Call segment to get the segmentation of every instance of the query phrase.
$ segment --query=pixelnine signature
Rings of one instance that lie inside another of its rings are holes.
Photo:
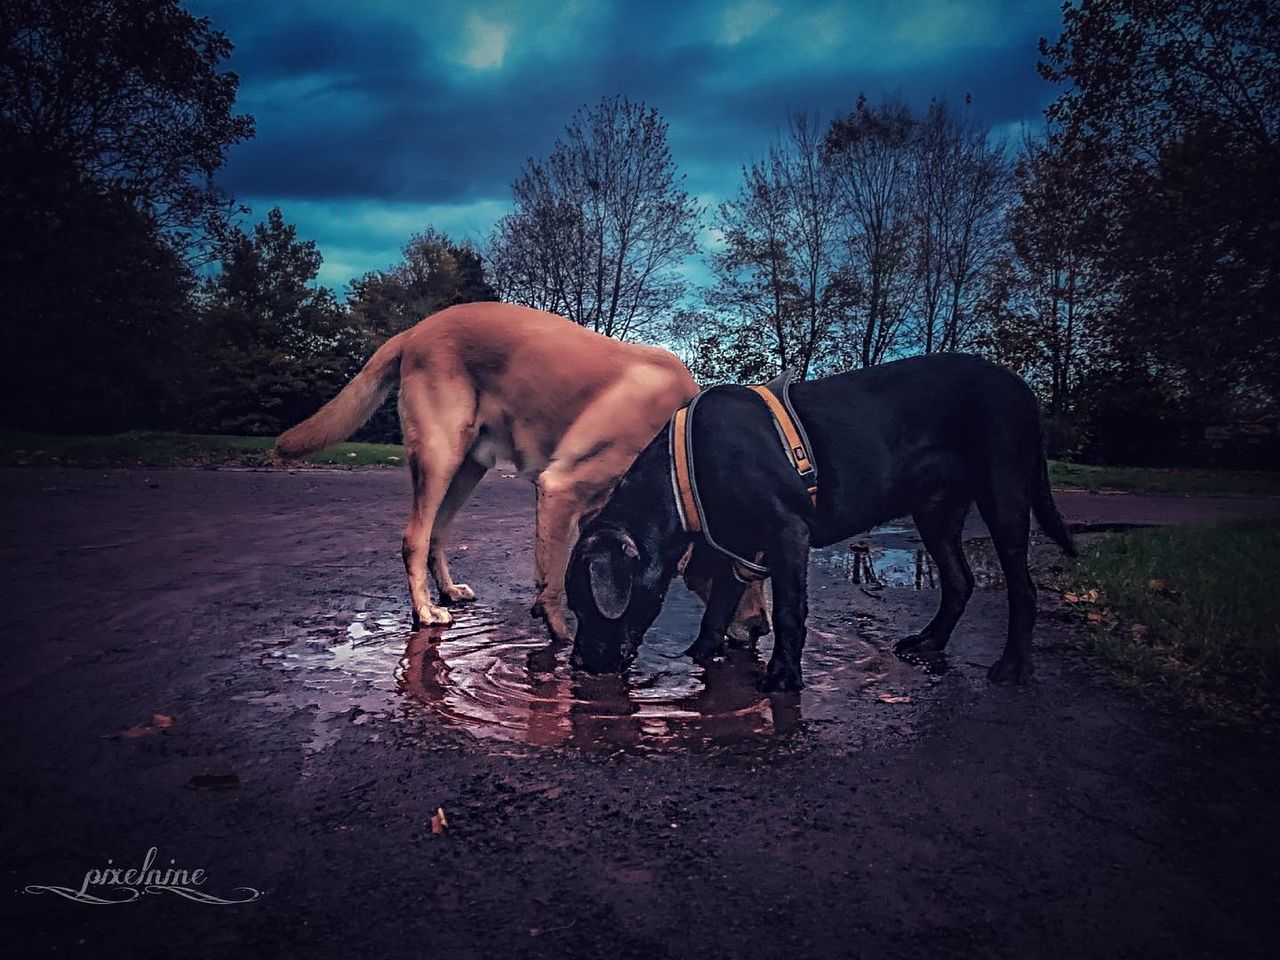
[[[264,892],[250,887],[235,887],[229,897],[221,897],[199,888],[208,880],[205,871],[199,868],[191,869],[177,867],[175,859],[170,859],[168,868],[156,866],[159,851],[153,846],[147,851],[140,867],[115,867],[111,858],[104,868],[88,870],[78,888],[49,885],[27,885],[24,892],[37,895],[52,893],[77,902],[95,905],[116,904],[134,902],[144,895],[172,894],[199,903],[215,905],[243,904],[257,900]]]

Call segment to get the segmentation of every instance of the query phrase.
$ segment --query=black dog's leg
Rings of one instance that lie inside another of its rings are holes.
[[[721,559],[715,564],[710,595],[697,637],[686,653],[698,662],[706,662],[723,651],[727,643],[727,631],[746,587],[733,574],[727,559]]]
[[[789,523],[781,533],[774,548],[768,551],[773,589],[774,648],[761,685],[763,692],[797,691],[803,688],[801,657],[805,640],[807,613],[807,573],[810,545],[809,531],[806,525],[797,519]]]
[[[989,679],[996,682],[1010,680],[1020,683],[1030,679],[1033,671],[1032,654],[1032,637],[1036,616],[1036,589],[1029,572],[1027,561],[1030,515],[1030,505],[1027,491],[1011,483],[997,488],[994,496],[979,500],[979,508],[991,534],[994,546],[1007,583],[1009,607],[1008,638],[1003,654],[988,671]]]
[[[900,640],[894,648],[897,653],[921,653],[942,651],[949,641],[952,631],[963,613],[974,587],[974,579],[963,549],[961,535],[969,507],[968,503],[957,505],[953,503],[929,507],[916,513],[913,518],[925,546],[938,569],[941,582],[941,600],[939,610],[929,624],[919,633]]]

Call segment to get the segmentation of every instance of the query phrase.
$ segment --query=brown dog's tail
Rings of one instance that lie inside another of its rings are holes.
[[[1042,448],[1039,454],[1039,461],[1033,486],[1031,499],[1033,512],[1043,532],[1056,542],[1067,555],[1074,557],[1078,552],[1072,536],[1055,503],[1050,485],[1046,456]]]
[[[275,442],[275,454],[284,459],[294,459],[323,449],[348,437],[369,419],[385,399],[399,375],[399,364],[405,332],[391,338],[378,348],[363,368],[338,394],[311,417],[282,434]]]

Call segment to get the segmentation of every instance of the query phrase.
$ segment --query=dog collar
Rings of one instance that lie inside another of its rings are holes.
[[[674,413],[669,428],[669,452],[672,486],[682,527],[687,532],[701,534],[710,546],[731,560],[735,576],[742,582],[753,582],[769,577],[769,567],[738,555],[716,541],[709,530],[704,509],[699,495],[694,464],[692,440],[693,413],[698,401],[707,391],[703,391]],[[814,504],[817,499],[817,473],[807,436],[789,400],[790,376],[789,371],[768,384],[755,385],[748,388],[764,400],[789,459],[803,481]]]

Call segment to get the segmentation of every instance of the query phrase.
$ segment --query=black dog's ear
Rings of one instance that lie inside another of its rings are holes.
[[[617,620],[624,614],[630,601],[635,562],[638,557],[638,551],[632,538],[623,532],[612,532],[594,537],[587,546],[587,557],[590,587],[597,609],[606,619]]]

